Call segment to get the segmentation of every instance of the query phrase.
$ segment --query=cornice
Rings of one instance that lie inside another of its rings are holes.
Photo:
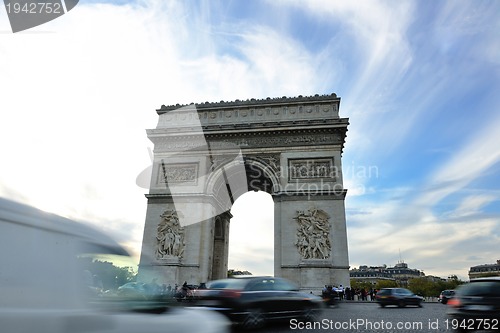
[[[233,132],[235,131],[199,133],[195,135],[190,135],[186,133],[177,133],[166,135],[160,131],[148,131],[148,137],[155,145],[155,150],[159,151],[178,150],[177,149],[195,151],[199,149],[205,150],[208,141],[211,149],[223,149],[229,147],[239,146],[241,149],[269,147],[288,147],[297,145],[304,146],[309,146],[340,145],[342,150],[345,140],[347,129],[346,125],[339,127],[303,128],[276,128],[257,131],[253,130]]]
[[[260,123],[223,124],[219,125],[210,125],[202,126],[202,132],[199,129],[191,131],[184,128],[164,128],[150,129],[146,130],[149,137],[161,136],[164,137],[181,137],[188,138],[201,135],[210,136],[216,136],[228,134],[232,136],[257,135],[267,135],[286,134],[325,131],[337,131],[342,128],[346,133],[349,122],[349,118],[340,118],[338,119],[308,120],[298,121],[287,121]]]
[[[241,107],[264,106],[271,106],[294,103],[303,103],[305,104],[323,102],[340,102],[340,98],[334,93],[327,95],[321,95],[317,94],[313,96],[305,96],[300,95],[296,97],[289,97],[285,96],[272,98],[268,97],[264,99],[257,99],[253,98],[245,100],[226,101],[197,103],[168,105],[170,106],[163,105],[158,109],[156,110],[158,115],[174,110],[192,105],[196,106],[197,109],[202,110],[208,110]]]

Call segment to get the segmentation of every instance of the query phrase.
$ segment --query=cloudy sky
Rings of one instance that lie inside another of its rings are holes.
[[[153,148],[144,131],[157,125],[156,108],[166,104],[336,93],[342,98],[340,116],[351,118],[343,159],[345,184],[349,191],[346,202],[350,265],[394,265],[400,259],[428,274],[445,277],[453,273],[465,279],[470,266],[493,262],[500,258],[500,16],[500,3],[496,1],[185,1],[150,0],[140,1],[81,0],[77,6],[61,18],[13,35],[5,9],[0,7],[0,196],[32,205],[41,209],[96,224],[137,254],[140,250],[146,209],[145,189],[136,186],[136,177],[151,163],[149,150]],[[247,193],[234,204],[230,245],[230,268],[273,274],[273,200],[264,193]],[[254,238],[265,235],[256,245]]]

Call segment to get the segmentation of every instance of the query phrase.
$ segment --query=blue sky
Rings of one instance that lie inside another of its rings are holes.
[[[153,147],[144,130],[156,127],[156,107],[166,104],[336,93],[342,98],[340,115],[351,119],[343,156],[345,185],[348,190],[346,209],[351,266],[394,264],[401,258],[427,274],[442,276],[456,274],[466,279],[468,267],[500,260],[500,79],[500,3],[494,1],[155,1],[82,1],[66,15],[23,33],[12,34],[5,10],[0,10],[0,144],[2,155],[0,170],[0,195],[69,217],[94,222],[134,251],[140,248],[146,203],[143,190],[135,185],[135,177],[150,163],[148,149]],[[272,201],[264,195],[251,193],[237,201],[233,211],[230,266],[258,273],[272,273]],[[244,218],[253,205],[262,205],[261,225],[249,231]],[[253,243],[249,233],[269,235],[261,245]]]

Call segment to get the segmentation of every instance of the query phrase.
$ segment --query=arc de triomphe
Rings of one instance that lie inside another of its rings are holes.
[[[195,284],[225,277],[227,273],[230,214],[231,206],[238,197],[251,190],[270,192],[274,202],[274,275],[287,278],[297,283],[303,290],[316,290],[327,284],[349,286],[349,267],[344,200],[347,191],[343,187],[341,157],[348,125],[348,119],[339,117],[340,98],[336,94],[306,97],[254,99],[241,101],[164,106],[157,110],[159,120],[156,128],[147,130],[148,138],[154,143],[154,158],[147,208],[140,267],[150,266],[163,283],[172,285],[186,281]]]

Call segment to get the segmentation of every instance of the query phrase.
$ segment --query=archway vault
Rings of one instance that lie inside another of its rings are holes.
[[[249,191],[264,191],[272,195],[274,203],[274,249],[275,274],[295,281],[302,289],[315,290],[326,284],[349,284],[347,239],[344,202],[346,191],[343,187],[341,159],[349,120],[338,116],[340,100],[335,94],[319,96],[242,101],[169,106],[158,109],[159,118],[158,127],[146,132],[155,146],[152,178],[149,194],[140,267],[150,266],[164,277],[164,283],[172,284],[184,282],[199,283],[224,277],[227,272],[229,227],[231,218],[230,209],[237,198]]]
[[[249,191],[263,191],[272,195],[279,187],[279,180],[275,171],[264,161],[252,157],[230,162],[222,166],[209,176],[206,189],[206,193],[211,194],[220,206],[222,210],[230,210],[234,202],[242,195]]]

